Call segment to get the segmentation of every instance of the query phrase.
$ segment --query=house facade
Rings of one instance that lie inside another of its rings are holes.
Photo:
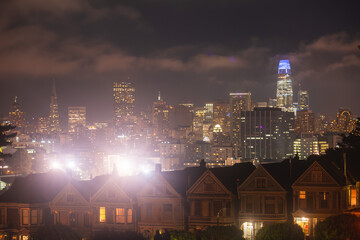
[[[240,185],[238,187],[239,210],[238,217],[238,224],[244,232],[245,239],[253,239],[258,231],[264,226],[269,224],[283,222],[287,220],[287,192],[263,166],[259,165],[247,179]]]

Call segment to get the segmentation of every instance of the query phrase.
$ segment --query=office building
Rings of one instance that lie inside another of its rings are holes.
[[[295,122],[295,129],[296,133],[315,133],[315,114],[310,110],[300,110],[302,111],[298,111],[297,114]]]
[[[300,160],[306,160],[308,156],[313,155],[319,155],[319,145],[318,138],[313,134],[305,133],[301,133],[303,134],[300,134],[299,138],[295,139],[294,143],[294,147],[293,154],[298,156]],[[327,145],[322,142],[322,148],[323,148]]]
[[[68,107],[68,132],[71,134],[80,132],[83,129],[85,129],[86,123],[86,107]]]
[[[240,142],[241,136],[241,127],[240,127],[242,119],[241,118],[241,112],[244,111],[250,111],[252,106],[251,101],[251,93],[249,92],[247,93],[230,93],[230,130],[231,142],[233,146],[234,150],[233,151],[234,157],[236,158],[240,157],[241,153],[241,140]]]
[[[305,110],[309,110],[309,96],[308,91],[304,90],[299,90],[298,93],[298,110],[300,111]]]
[[[294,125],[294,112],[285,112],[278,108],[256,108],[252,111],[242,111],[238,114],[240,119],[239,126],[240,131],[239,140],[241,151],[241,159],[247,159],[262,160],[266,159],[279,160],[286,158],[291,157],[293,153]]]
[[[122,128],[122,124],[128,121],[134,116],[135,91],[135,89],[132,82],[122,82],[116,81],[114,82],[113,83],[113,106],[114,122],[115,128],[118,130],[121,126]]]

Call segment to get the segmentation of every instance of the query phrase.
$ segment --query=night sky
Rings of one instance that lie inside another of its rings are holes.
[[[0,8],[0,116],[6,116],[16,94],[28,118],[48,115],[51,91],[52,77],[56,81],[61,119],[65,119],[68,106],[87,106],[89,121],[104,121],[112,118],[112,82],[129,78],[135,83],[137,112],[149,108],[160,90],[164,99],[169,103],[191,102],[197,105],[218,99],[227,99],[230,92],[252,92],[254,101],[266,101],[270,98],[275,98],[277,65],[281,58],[290,58],[295,92],[301,82],[301,88],[310,92],[310,106],[313,111],[327,113],[334,117],[339,107],[349,107],[355,114],[360,115],[360,22],[360,0],[333,1],[315,0],[308,1],[258,0],[144,0],[115,1],[91,0],[1,0]]]

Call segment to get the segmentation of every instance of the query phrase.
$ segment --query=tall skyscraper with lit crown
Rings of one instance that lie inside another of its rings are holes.
[[[290,64],[289,60],[280,60],[278,70],[277,91],[277,107],[278,107],[285,111],[290,111],[290,112],[294,111],[293,104],[293,91],[291,75],[291,71]]]
[[[25,114],[21,109],[20,105],[17,100],[17,96],[15,96],[14,102],[9,112],[9,119],[11,123],[11,124],[16,126],[18,130],[24,127],[25,125]]]

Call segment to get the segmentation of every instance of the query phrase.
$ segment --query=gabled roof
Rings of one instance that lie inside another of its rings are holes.
[[[232,192],[224,186],[220,180],[219,180],[209,169],[205,171],[201,176],[187,191],[187,195],[190,194],[194,193],[199,186],[205,181],[203,180],[209,179],[209,178],[216,182],[213,183],[217,185],[223,190],[222,193],[225,193],[231,195]],[[203,190],[202,193],[204,193]],[[212,190],[211,192],[213,192]],[[218,191],[217,193],[219,193]],[[206,190],[205,191],[206,193]]]
[[[59,172],[50,172],[46,173],[36,174],[31,174],[25,177],[17,177],[12,185],[9,190],[3,193],[0,197],[0,202],[28,203],[41,203],[50,202],[63,188],[69,181],[69,177],[64,174]]]
[[[237,188],[238,184],[241,184],[256,168],[252,163],[248,162],[244,163],[239,163],[235,164],[229,167],[213,168],[209,170],[222,182],[224,186],[234,194],[236,195],[237,193]]]
[[[336,167],[333,163],[327,160],[323,160],[321,159],[319,160],[307,160],[306,167],[297,178],[296,177],[292,183],[293,186],[300,178],[300,177],[307,173],[310,168],[315,164],[319,164],[334,180],[340,186],[345,186],[346,184],[345,176],[344,175],[341,171],[341,170]],[[299,162],[304,162],[302,161],[301,161]]]
[[[243,182],[251,173],[256,167],[251,163],[238,163],[234,165],[226,167],[210,168],[209,169],[221,182],[228,190],[235,194],[236,194],[237,190],[237,184]],[[208,168],[201,166],[199,167],[190,167],[183,170],[174,171],[162,172],[162,176],[173,186],[175,190],[181,194],[181,195],[186,196],[186,192],[203,174]]]
[[[171,186],[179,193],[184,197],[186,196],[186,192],[202,175],[206,170],[206,168],[204,167],[191,167],[187,168],[183,169],[185,170],[169,171],[160,173],[162,174],[162,175]]]

